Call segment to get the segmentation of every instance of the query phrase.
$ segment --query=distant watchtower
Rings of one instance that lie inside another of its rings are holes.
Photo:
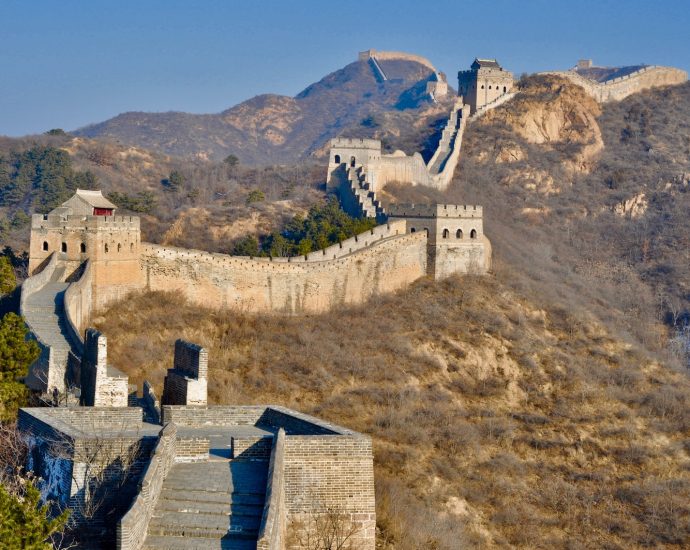
[[[504,94],[511,92],[513,85],[513,74],[503,69],[495,59],[482,59],[476,58],[472,64],[470,70],[458,72],[458,94],[463,97],[465,103],[470,105],[472,114],[482,107],[493,102]]]

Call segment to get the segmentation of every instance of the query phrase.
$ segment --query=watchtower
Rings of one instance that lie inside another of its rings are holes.
[[[491,246],[483,231],[483,211],[482,206],[438,204],[433,205],[393,204],[388,207],[388,220],[405,219],[408,233],[423,232],[427,233],[427,271],[436,281],[457,273],[463,274],[468,273],[483,274],[490,270]]]
[[[52,253],[56,253],[60,270],[55,274],[62,281],[73,279],[85,262],[89,260],[93,289],[93,303],[96,308],[122,296],[131,289],[140,287],[141,271],[139,264],[141,240],[139,218],[134,216],[115,216],[116,205],[106,199],[100,191],[77,190],[76,194],[46,215],[32,215],[29,261],[29,274],[33,275],[40,271]]]
[[[464,98],[464,102],[470,105],[472,114],[482,107],[493,102],[504,94],[511,92],[513,85],[513,74],[503,69],[495,59],[482,59],[476,58],[472,64],[470,70],[458,71],[458,94]]]

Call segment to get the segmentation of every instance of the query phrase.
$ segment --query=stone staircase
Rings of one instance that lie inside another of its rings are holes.
[[[212,459],[207,462],[178,463],[173,465],[164,482],[160,496],[149,525],[144,549],[188,550],[194,549],[255,550],[264,505],[268,471],[268,461]]]
[[[430,174],[439,174],[444,168],[447,160],[453,151],[460,127],[461,110],[455,110],[448,123],[442,133],[433,162],[428,168]]]
[[[347,168],[347,175],[350,185],[351,192],[359,203],[361,210],[362,216],[375,218],[380,222],[385,221],[386,218],[384,209],[380,202],[375,198],[375,193],[370,190],[370,187],[366,180],[366,174],[362,166]]]

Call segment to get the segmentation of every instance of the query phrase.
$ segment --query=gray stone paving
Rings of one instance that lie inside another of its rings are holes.
[[[156,549],[168,548],[172,550],[201,548],[237,550],[255,549],[265,498],[268,468],[268,461],[235,461],[216,458],[206,462],[180,463],[174,465],[165,480],[160,497],[149,526],[145,548]],[[222,443],[229,440],[227,432],[219,430],[212,442]]]

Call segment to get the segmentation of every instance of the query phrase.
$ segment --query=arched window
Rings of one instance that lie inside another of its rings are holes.
[[[107,242],[104,246],[104,250],[106,254],[109,252],[109,248]]]
[[[458,229],[456,232],[456,238],[458,239],[462,239],[463,237],[463,233],[461,229]]]
[[[355,168],[356,162],[355,156],[351,156],[350,161],[350,166]]]
[[[339,164],[341,163],[341,159],[340,155],[335,154],[334,162],[337,164]]]
[[[492,86],[490,85],[489,84],[488,89],[492,89]]]
[[[416,231],[416,230],[413,226],[410,231],[411,233],[415,233]]]
[[[134,248],[134,243],[130,243],[130,252],[133,252]]]
[[[119,253],[121,250],[121,245],[119,242],[117,245],[117,252]]]
[[[43,244],[43,251],[47,251],[49,250],[49,246],[47,241],[44,241]]]
[[[61,251],[64,253],[68,252],[67,251],[67,243],[63,242],[62,241],[61,247]]]
[[[449,230],[446,228],[444,228],[442,234],[442,238],[445,239],[449,238]]]
[[[86,245],[85,243],[81,243],[80,248],[80,252],[83,253],[81,254],[86,253]]]
[[[481,89],[485,89],[485,86],[483,85],[481,85]]]
[[[507,91],[507,89],[505,85],[503,88],[503,93],[506,93]]]
[[[475,229],[472,229],[470,234],[470,238],[472,239],[476,239],[477,235],[477,233]]]

